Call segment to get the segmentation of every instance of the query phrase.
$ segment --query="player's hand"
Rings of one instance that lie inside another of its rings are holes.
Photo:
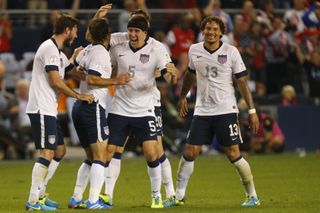
[[[172,84],[176,84],[177,82],[178,77],[179,79],[179,71],[175,66],[173,63],[169,63],[167,64],[166,65],[167,73],[164,75],[166,76],[164,76],[167,81]],[[168,76],[169,75],[171,76]]]
[[[112,8],[112,4],[108,4],[101,6],[97,12],[96,13],[94,17],[95,18],[101,18],[105,17]]]
[[[91,94],[79,94],[77,97],[78,100],[85,101],[89,103],[89,104],[93,103],[94,99],[94,96]]]
[[[180,98],[177,105],[178,107],[179,116],[181,117],[185,117],[187,114],[188,110],[187,103],[187,99],[185,98]]]
[[[248,120],[250,128],[253,133],[257,134],[257,133],[259,129],[259,119],[257,113],[252,113],[254,114],[249,114]]]
[[[154,74],[155,78],[157,78],[161,76],[161,71],[160,70],[156,70]]]
[[[128,72],[126,72],[121,74],[115,78],[117,86],[118,85],[122,85],[126,84],[131,81],[132,78]]]
[[[74,63],[75,60],[78,55],[84,48],[85,47],[81,46],[77,48],[76,48],[73,53],[73,54],[70,59],[71,63]]]

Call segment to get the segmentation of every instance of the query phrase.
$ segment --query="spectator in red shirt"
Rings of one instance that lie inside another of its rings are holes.
[[[9,52],[11,49],[12,28],[12,25],[10,20],[9,19],[8,14],[4,13],[0,14],[0,53],[5,52]]]
[[[294,87],[290,85],[285,85],[282,87],[281,96],[281,105],[284,106],[296,106],[298,104],[296,96],[296,93]]]

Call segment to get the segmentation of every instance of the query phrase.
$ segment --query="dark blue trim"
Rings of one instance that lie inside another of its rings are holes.
[[[47,65],[46,64],[45,69],[46,72],[53,71],[59,71],[59,70],[58,66],[54,65]]]
[[[55,39],[54,38],[50,38],[54,44],[57,48],[59,52],[59,54],[61,50],[59,48]]]
[[[58,161],[56,162],[60,162],[62,158],[54,157],[53,156],[53,160]]]
[[[239,73],[236,73],[235,76],[236,79],[238,79],[244,76],[248,76],[248,71],[246,70],[243,71]]]
[[[79,63],[75,60],[74,59],[74,64],[75,66],[79,66]]]
[[[238,161],[243,158],[241,155],[239,157],[231,161],[231,163],[234,163]]]
[[[71,63],[65,68],[65,72],[67,72],[71,71],[74,67],[75,65]]]
[[[37,161],[37,163],[39,163],[47,167],[49,167],[50,163],[50,161],[44,158],[40,157],[39,157]]]
[[[86,160],[83,162],[89,166],[92,166],[92,162],[89,160]]]
[[[101,161],[97,160],[93,160],[92,163],[93,164],[98,164],[104,167],[105,167],[105,163]]]
[[[166,154],[163,154],[159,159],[160,163],[163,163],[167,158]]]
[[[110,161],[108,161],[105,163],[105,167],[108,167],[110,163]]]
[[[118,159],[120,160],[122,157],[122,153],[116,152],[115,152],[113,156],[113,158]]]
[[[158,159],[154,160],[156,161],[151,162],[147,161],[148,166],[151,168],[155,168],[155,167],[159,166],[160,163]]]
[[[90,75],[99,76],[99,78],[102,74],[100,72],[90,69],[88,71],[88,75]]]
[[[194,160],[194,159],[189,158],[185,156],[185,154],[182,155],[182,156],[184,159],[185,160],[189,162],[195,161]]]
[[[161,74],[162,76],[168,72],[166,68],[165,68],[161,70]]]

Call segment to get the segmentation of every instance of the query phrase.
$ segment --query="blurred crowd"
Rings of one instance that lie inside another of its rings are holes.
[[[191,45],[202,40],[199,25],[203,18],[210,15],[218,16],[224,21],[227,30],[221,41],[235,45],[239,50],[250,74],[249,84],[257,106],[271,105],[294,106],[304,104],[310,104],[319,105],[320,91],[320,1],[304,0],[246,0],[242,1],[226,0],[188,0],[184,1],[172,0],[129,0],[117,1],[107,1],[113,3],[113,8],[123,9],[117,18],[117,31],[126,31],[127,22],[130,12],[139,8],[148,12],[148,8],[171,8],[180,9],[185,8],[185,12],[178,15],[170,13],[162,20],[164,29],[160,29],[156,26],[152,26],[153,14],[149,13],[151,24],[150,34],[155,38],[164,43],[171,54],[171,58],[181,73],[177,86],[172,87],[162,82],[157,83],[161,94],[165,148],[173,153],[180,152],[189,127],[195,102],[196,87],[188,94],[189,110],[189,116],[185,119],[180,118],[177,113],[176,104],[181,88],[183,78],[188,66],[188,50]],[[11,41],[13,29],[12,23],[7,14],[2,12],[0,16],[0,145],[0,158],[23,158],[32,157],[32,146],[28,145],[33,140],[30,131],[30,123],[24,112],[28,98],[28,89],[34,53],[26,52],[20,61],[16,61],[14,55],[11,51]],[[261,128],[257,136],[249,133],[246,118],[246,108],[244,101],[240,99],[239,105],[243,139],[247,142],[241,147],[245,151],[256,153],[277,152],[282,152],[285,146],[285,136],[275,117],[268,113],[260,111]],[[102,0],[47,0],[12,0],[8,1],[0,0],[0,7],[4,9],[52,9],[50,20],[44,25],[40,43],[51,36],[54,22],[59,13],[57,9],[73,9],[75,17],[77,9],[96,9],[107,2]],[[68,107],[73,103],[64,96],[59,96],[59,117],[64,128],[65,138],[70,138],[71,144],[78,144],[70,123]],[[237,12],[230,14],[226,12],[225,8],[235,8]],[[78,83],[67,79],[69,84],[76,88]],[[276,13],[274,9],[283,9],[281,13]]]

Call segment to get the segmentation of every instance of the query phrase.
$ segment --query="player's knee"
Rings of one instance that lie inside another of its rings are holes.
[[[52,150],[46,149],[44,149],[40,151],[40,157],[44,158],[50,161],[51,162],[54,156],[54,151]]]
[[[201,150],[201,146],[198,147],[198,146],[187,145],[184,151],[184,157],[188,158],[186,159],[195,160],[199,155]]]
[[[55,159],[56,158],[60,158],[61,159],[65,156],[66,152],[66,148],[61,148],[63,149],[57,149],[54,154]]]

